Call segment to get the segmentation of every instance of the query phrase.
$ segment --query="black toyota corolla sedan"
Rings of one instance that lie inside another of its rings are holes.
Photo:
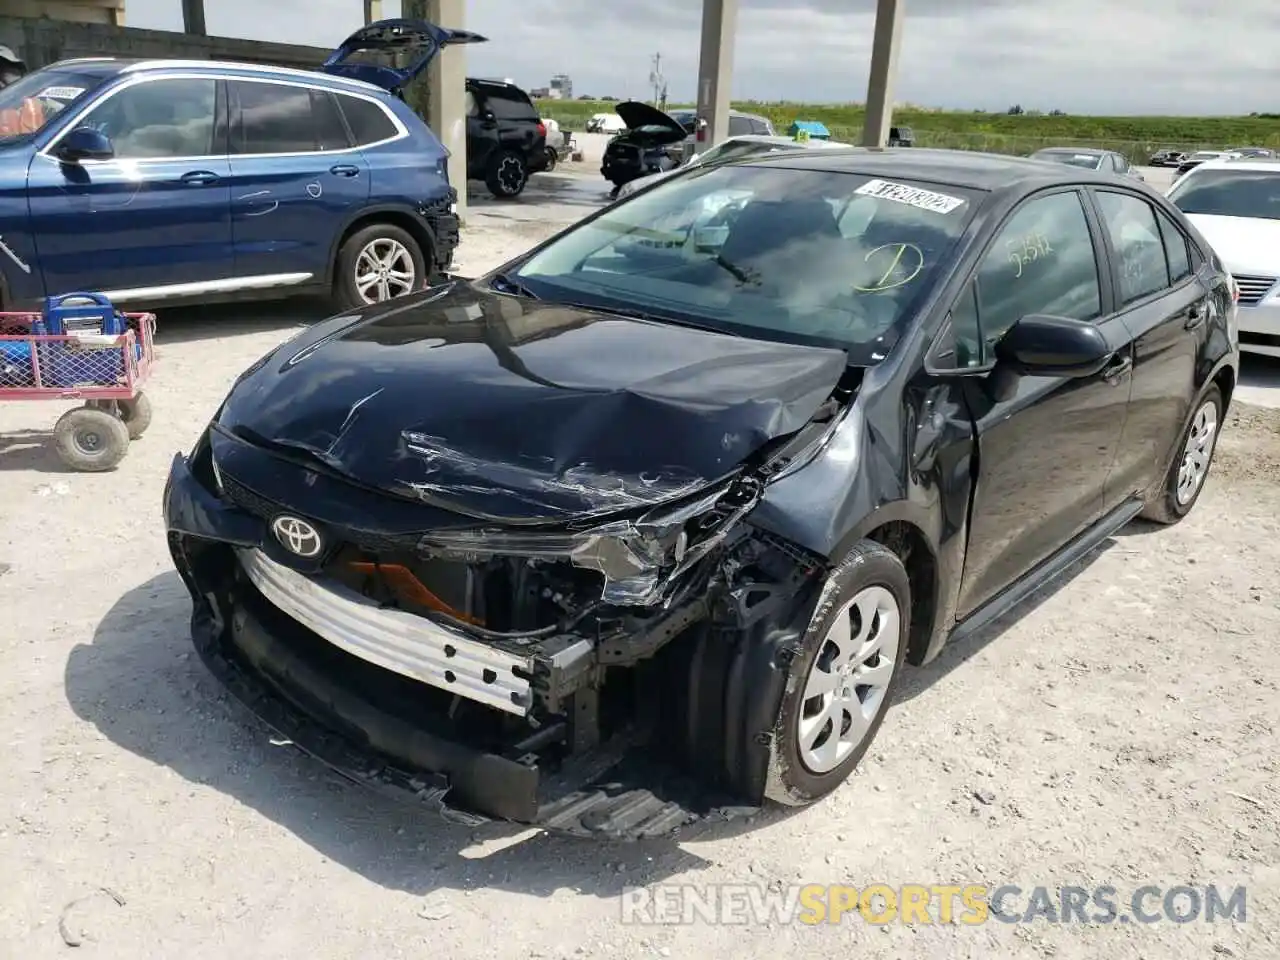
[[[323,321],[264,357],[242,374],[190,455],[175,457],[163,504],[173,558],[194,599],[193,639],[206,665],[283,736],[346,774],[467,819],[503,818],[582,835],[641,837],[765,804],[806,805],[838,787],[867,751],[905,670],[1001,615],[1137,516],[1172,524],[1197,502],[1237,376],[1234,282],[1182,213],[1148,188],[1075,167],[965,153],[849,150],[782,153],[686,172],[582,221],[494,272]]]

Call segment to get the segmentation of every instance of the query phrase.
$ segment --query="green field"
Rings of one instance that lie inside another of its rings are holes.
[[[894,113],[894,122],[914,128],[917,146],[968,149],[1024,155],[1046,146],[1095,146],[1122,151],[1134,162],[1143,163],[1155,149],[1221,149],[1237,146],[1260,146],[1280,149],[1280,116],[1202,117],[1152,117],[1016,115],[996,113],[900,109]],[[796,119],[821,121],[830,129],[834,139],[856,143],[861,134],[865,110],[857,104],[840,105],[740,102],[734,108],[769,117],[781,133]],[[614,105],[605,101],[538,101],[543,116],[555,119],[567,130],[581,131],[592,114],[612,111]]]

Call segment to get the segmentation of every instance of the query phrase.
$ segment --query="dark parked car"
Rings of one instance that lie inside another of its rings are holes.
[[[1152,154],[1147,164],[1154,167],[1176,167],[1184,161],[1187,155],[1183,152],[1174,150],[1159,150]]]
[[[672,169],[693,157],[698,125],[697,113],[687,110],[665,112],[640,101],[625,101],[614,108],[628,128],[608,142],[602,160],[601,174],[617,189],[635,179]],[[728,136],[775,134],[774,128],[768,118],[731,110],[728,123]]]
[[[517,196],[524,190],[530,174],[543,171],[548,166],[547,129],[529,95],[516,85],[504,81],[468,78],[466,82],[467,144],[468,179],[483,180],[494,197],[505,199]]]
[[[607,207],[490,274],[317,324],[244,372],[189,456],[175,457],[163,499],[170,548],[193,599],[194,642],[208,667],[287,739],[357,779],[458,814],[506,818],[579,834],[638,837],[662,833],[704,815],[726,816],[766,802],[805,806],[838,787],[865,754],[905,673],[1009,611],[1137,516],[1172,524],[1195,506],[1229,405],[1238,364],[1231,282],[1217,257],[1174,205],[1143,186],[1072,166],[949,151],[875,152],[836,149],[773,155],[704,168]]]
[[[915,143],[914,133],[911,127],[891,127],[886,146],[913,147]]]
[[[1141,181],[1145,180],[1144,176],[1131,164],[1125,156],[1117,152],[1090,148],[1048,148],[1037,151],[1031,155],[1032,159],[1061,163],[1096,171],[1124,176]]]

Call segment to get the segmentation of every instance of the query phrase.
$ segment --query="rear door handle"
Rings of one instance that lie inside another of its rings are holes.
[[[339,164],[330,168],[330,173],[339,176],[351,178],[359,175],[359,168],[353,165]]]
[[[216,182],[219,178],[216,174],[210,171],[199,170],[188,172],[181,177],[181,182],[191,185],[206,185]]]
[[[1117,384],[1129,374],[1134,365],[1132,357],[1128,354],[1114,356],[1102,372],[1103,379],[1110,384]]]
[[[1186,329],[1192,330],[1198,327],[1205,322],[1208,316],[1208,308],[1205,303],[1201,302],[1188,309],[1187,318],[1184,325]]]

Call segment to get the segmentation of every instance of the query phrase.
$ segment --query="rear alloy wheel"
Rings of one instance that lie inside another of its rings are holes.
[[[390,224],[375,224],[358,231],[344,243],[339,253],[335,286],[336,297],[341,309],[356,309],[375,303],[381,303],[423,288],[427,271],[424,256],[418,243],[405,230]]]
[[[520,194],[526,186],[529,174],[526,162],[521,155],[513,151],[503,151],[495,157],[486,179],[486,184],[493,196],[500,199],[514,198]]]
[[[1176,523],[1188,514],[1198,499],[1211,466],[1223,412],[1223,398],[1217,386],[1210,386],[1200,399],[1193,415],[1183,435],[1179,451],[1170,466],[1160,491],[1146,507],[1141,515],[1146,519],[1163,524]]]
[[[765,795],[790,807],[806,805],[831,792],[848,777],[869,747],[887,711],[906,652],[911,607],[909,578],[898,556],[879,543],[865,541],[854,547],[844,561],[833,571],[791,666],[773,739],[773,758]]]

